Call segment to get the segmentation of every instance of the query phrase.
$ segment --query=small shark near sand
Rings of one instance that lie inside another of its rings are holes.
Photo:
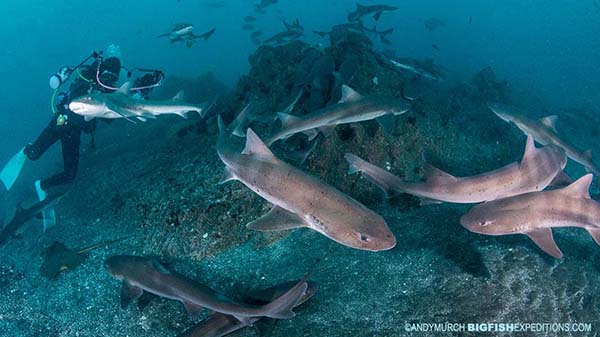
[[[515,111],[515,109],[503,104],[495,103],[490,103],[489,108],[499,117],[504,121],[513,123],[524,133],[533,137],[535,141],[543,145],[552,144],[559,146],[566,152],[567,157],[583,165],[587,171],[593,173],[597,176],[600,175],[600,168],[593,162],[590,150],[582,152],[560,137],[557,133],[555,125],[557,116],[550,116],[537,120],[531,119]]]
[[[402,115],[410,109],[410,105],[404,101],[380,98],[363,97],[351,88],[343,84],[342,89],[342,97],[338,103],[326,107],[304,116],[294,116],[287,113],[278,113],[278,117],[282,122],[282,127],[265,141],[269,145],[281,139],[286,139],[295,134],[300,133],[306,133],[311,141],[318,133],[320,131],[327,135],[338,125],[343,124],[360,122],[374,119],[389,115]]]
[[[593,176],[589,174],[582,177],[570,185],[562,189],[539,192],[533,192],[479,204],[474,207],[460,219],[461,224],[470,231],[481,234],[492,235],[525,234],[546,253],[556,258],[561,258],[563,254],[554,241],[553,237],[552,228],[559,227],[577,227],[586,229],[592,237],[596,243],[600,245],[600,204],[590,198],[589,189]]]
[[[216,292],[208,287],[192,281],[182,276],[173,274],[167,270],[155,260],[143,257],[122,255],[108,258],[105,262],[105,267],[110,274],[117,279],[123,281],[121,293],[121,304],[123,308],[133,300],[139,298],[145,291],[152,294],[182,302],[189,313],[194,314],[198,312],[203,308],[234,317],[239,321],[248,323],[252,317],[268,317],[278,319],[288,319],[294,317],[293,309],[299,302],[305,294],[308,287],[307,281],[309,274],[298,282],[286,292],[269,303],[262,305],[251,305],[235,302]]]
[[[137,99],[129,96],[130,82],[126,82],[117,92],[109,93],[94,92],[88,95],[82,96],[75,99],[69,104],[69,109],[75,113],[84,117],[86,121],[96,118],[103,118],[112,119],[123,118],[135,123],[134,118],[144,122],[148,119],[155,119],[157,115],[168,114],[175,114],[187,119],[187,113],[191,111],[197,112],[202,116],[206,115],[207,108],[207,104],[190,104],[182,101],[183,91],[179,92],[173,99],[166,101],[158,101]]]
[[[520,163],[515,162],[496,170],[469,177],[456,177],[425,163],[426,182],[413,183],[406,182],[382,168],[376,166],[350,153],[344,155],[350,165],[349,173],[361,172],[365,177],[383,190],[388,197],[395,192],[412,194],[429,202],[478,203],[530,192],[542,190],[554,181],[555,183],[569,181],[563,171],[567,160],[563,150],[556,146],[550,145],[540,148],[535,147],[533,138],[528,137],[523,157]]]
[[[18,207],[14,216],[9,223],[4,226],[0,232],[0,245],[2,245],[8,241],[23,225],[37,217],[37,216],[42,214],[45,209],[53,207],[64,195],[64,193],[56,193],[47,196],[47,198],[40,202],[34,204],[28,208]]]
[[[246,145],[241,154],[235,151],[228,142],[228,137],[223,121],[219,118],[219,137],[217,148],[218,155],[226,167],[221,183],[233,180],[238,180],[275,206],[263,217],[247,224],[247,228],[263,231],[274,231],[305,227],[312,229],[345,246],[370,251],[388,250],[395,246],[396,240],[383,218],[360,203],[331,186],[278,159],[251,129],[246,130]]]
[[[240,322],[234,317],[219,313],[215,313],[178,336],[179,337],[222,337],[248,326],[255,326],[260,332],[264,332],[265,328],[268,329],[273,328],[276,321],[272,319],[261,317],[250,318],[248,322]],[[293,287],[297,282],[286,282],[264,290],[252,295],[252,298],[244,299],[242,302],[259,305],[269,303]],[[313,297],[317,289],[317,284],[313,282],[308,282],[308,287],[304,295],[298,303],[298,307]],[[262,333],[259,335],[268,335]]]
[[[348,14],[347,20],[351,22],[356,21],[365,16],[373,14],[373,19],[377,21],[379,20],[383,12],[390,11],[394,11],[398,9],[398,7],[386,5],[363,5],[356,3],[356,10]]]

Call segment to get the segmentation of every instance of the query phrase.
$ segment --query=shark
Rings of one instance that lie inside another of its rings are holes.
[[[23,208],[22,206],[18,206],[13,218],[4,226],[0,232],[0,245],[5,244],[23,225],[41,215],[45,209],[51,208],[59,202],[66,193],[54,193],[47,196],[47,198],[30,206],[29,208]]]
[[[355,11],[349,13],[347,18],[349,22],[356,21],[365,16],[373,14],[373,19],[377,21],[379,20],[383,12],[396,11],[398,7],[386,5],[362,5],[357,3]]]
[[[421,78],[432,81],[437,82],[443,81],[444,79],[442,72],[436,69],[433,69],[433,61],[429,62],[430,61],[423,62],[422,64],[418,64],[417,60],[413,60],[409,59],[402,61],[403,60],[388,59],[387,62],[396,70],[408,72],[412,73],[416,75]],[[423,66],[431,64],[431,70],[427,69]]]
[[[263,41],[264,44],[271,44],[269,43],[279,44],[287,42],[301,38],[304,34],[303,31],[297,30],[286,30],[272,36],[268,38]]]
[[[491,103],[487,105],[498,117],[505,121],[514,123],[524,134],[532,136],[535,141],[543,145],[552,144],[559,146],[566,152],[567,157],[584,166],[587,172],[590,172],[597,176],[600,174],[600,168],[593,162],[591,152],[589,150],[582,152],[574,146],[559,136],[556,130],[556,121],[558,117],[555,115],[545,117],[538,120],[531,119],[518,112],[513,108],[503,104],[497,103]]]
[[[520,163],[514,162],[496,170],[469,177],[456,177],[428,164],[424,166],[426,181],[413,183],[407,182],[385,170],[370,163],[351,153],[347,153],[345,157],[350,165],[349,174],[361,172],[363,176],[383,190],[388,197],[396,192],[412,194],[423,199],[425,203],[436,202],[465,203],[478,203],[535,191],[541,191],[552,183],[557,184],[571,181],[563,172],[567,159],[563,150],[557,146],[549,145],[542,148],[536,148],[532,137],[528,137],[526,143],[524,154]]]
[[[148,119],[155,119],[157,115],[168,114],[175,114],[187,119],[187,113],[191,111],[198,112],[203,118],[206,113],[208,104],[192,104],[183,102],[183,91],[181,91],[169,101],[157,101],[132,98],[129,94],[131,83],[127,82],[120,87],[116,92],[110,93],[95,92],[73,99],[69,105],[69,109],[73,112],[82,116],[87,121],[97,118],[103,118],[112,119],[123,118],[135,123],[134,119],[144,122]]]
[[[561,258],[563,254],[553,239],[552,228],[565,227],[576,227],[586,229],[596,243],[600,246],[600,204],[590,198],[589,188],[593,178],[593,174],[587,174],[566,187],[561,189],[527,193],[484,203],[477,205],[460,218],[460,223],[471,232],[487,235],[498,235],[521,234],[527,235],[536,245],[546,253],[556,258]]]
[[[277,0],[262,0],[257,4],[255,6],[255,11],[259,13],[264,13],[266,8],[277,3],[279,1]]]
[[[292,310],[305,294],[308,287],[307,281],[310,273],[303,278],[287,291],[269,303],[262,305],[250,305],[233,301],[206,286],[172,273],[154,259],[139,256],[117,255],[108,258],[104,264],[108,272],[115,278],[123,282],[121,293],[121,306],[126,307],[131,301],[140,297],[145,291],[158,296],[182,302],[189,314],[196,314],[203,308],[234,317],[239,321],[247,323],[251,317],[268,317],[278,319],[288,319],[296,316]]]
[[[179,23],[174,25],[173,25],[171,29],[167,32],[158,36],[159,38],[163,37],[167,37],[172,41],[180,39],[181,37],[192,33],[193,29],[193,25],[188,23]]]
[[[237,180],[274,205],[270,211],[262,217],[247,224],[247,228],[260,231],[277,231],[304,227],[312,229],[341,244],[356,249],[371,251],[389,250],[395,246],[396,240],[383,218],[354,199],[331,186],[278,159],[252,129],[248,128],[246,134],[246,145],[242,152],[238,153],[229,142],[228,131],[219,116],[219,136],[217,146],[218,157],[227,166],[220,183]]]
[[[410,110],[410,105],[406,102],[399,100],[393,100],[382,98],[378,98],[364,97],[348,86],[342,84],[342,96],[338,103],[327,106],[302,117],[296,116],[283,112],[278,113],[278,117],[282,122],[282,127],[266,139],[266,143],[270,145],[281,139],[286,139],[297,133],[305,133],[311,140],[317,136],[319,131],[327,135],[339,124],[355,123],[374,119],[389,115],[400,115],[405,113]]]
[[[235,317],[219,313],[215,313],[178,336],[179,337],[222,337],[249,326],[253,326],[260,330],[261,327],[272,328],[276,321],[272,319],[261,317],[250,318],[248,322],[240,322]],[[271,302],[294,286],[297,282],[285,282],[269,288],[253,293],[251,298],[242,300],[244,303],[265,304]],[[317,284],[309,281],[307,290],[296,306],[300,306],[311,298],[312,298],[317,290]],[[259,335],[267,335],[262,333]]]

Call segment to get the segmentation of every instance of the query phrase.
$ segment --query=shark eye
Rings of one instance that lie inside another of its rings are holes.
[[[482,221],[478,223],[480,224],[479,225],[482,227],[488,226],[489,225],[494,223],[491,221]]]
[[[358,232],[359,239],[364,242],[370,242],[370,238],[367,236],[363,234],[359,233]]]

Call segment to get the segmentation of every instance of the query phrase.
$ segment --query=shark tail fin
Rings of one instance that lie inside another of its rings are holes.
[[[294,317],[295,313],[291,310],[299,304],[308,289],[308,280],[314,271],[311,270],[289,290],[273,301],[262,307],[268,312],[264,316],[277,319],[288,319]]]

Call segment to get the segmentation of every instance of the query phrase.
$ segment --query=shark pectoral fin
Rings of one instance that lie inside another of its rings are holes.
[[[146,110],[142,110],[139,114],[141,116],[148,119],[157,119],[156,115],[155,115],[151,112]]]
[[[587,174],[574,182],[568,186],[560,190],[564,195],[569,196],[574,198],[587,199],[591,199],[589,192],[590,185],[593,179],[593,174]]]
[[[327,126],[323,126],[318,129],[325,137],[329,137],[334,131],[335,129],[335,125],[325,125]],[[311,138],[310,140],[312,140]]]
[[[550,183],[549,186],[554,187],[564,187],[571,184],[573,181],[564,171],[560,171],[553,179]]]
[[[342,84],[342,96],[338,103],[353,102],[355,102],[361,99],[362,97],[361,95],[350,87],[344,84],[343,86]]]
[[[394,115],[383,115],[385,116],[378,117],[376,120],[379,124],[386,134],[391,134],[394,130],[396,126],[396,120],[397,120]]]
[[[139,298],[137,304],[138,310],[142,311],[151,303],[153,299],[157,298],[158,296],[148,292],[144,292]]]
[[[246,140],[246,144],[242,154],[251,155],[255,155],[263,159],[274,162],[278,160],[268,147],[256,134],[252,129],[248,128],[246,134],[247,135]]]
[[[317,137],[318,133],[317,129],[308,129],[310,130],[306,130],[302,132],[307,136],[309,141],[311,141]]]
[[[587,229],[587,230],[592,237],[596,244],[600,245],[600,229]]]
[[[555,132],[557,132],[556,129],[556,121],[558,117],[557,115],[552,115],[540,119],[540,122],[544,125],[550,128]]]
[[[84,121],[88,122],[96,117],[93,116],[85,115],[84,117]]]
[[[256,333],[259,337],[262,336],[262,337],[271,335],[274,329],[277,322],[277,320],[272,318],[264,317],[257,322],[253,324]]]
[[[278,206],[274,206],[267,214],[260,218],[247,224],[246,228],[259,231],[276,231],[285,230],[303,227],[307,227],[303,220],[299,216],[284,209]]]
[[[219,182],[219,184],[223,184],[229,181],[237,179],[235,175],[229,167],[226,167]]]
[[[108,109],[114,112],[125,119],[134,124],[136,124],[136,122],[128,116],[127,112],[119,107],[115,106],[108,106]]]
[[[146,122],[147,121],[146,118],[140,116],[136,117],[136,118],[142,122]]]
[[[195,316],[199,314],[202,309],[203,308],[199,305],[188,301],[183,301],[184,306],[187,312],[190,316]]]
[[[382,12],[383,11],[378,11],[380,12],[376,12],[373,17],[375,21],[378,21],[380,19]]]
[[[136,287],[132,285],[128,282],[124,281],[121,288],[121,293],[120,298],[121,308],[125,308],[134,300],[138,299],[143,293],[143,289]]]
[[[432,184],[442,184],[455,183],[458,179],[455,177],[429,164],[425,163],[423,168],[425,172],[426,182]]]
[[[563,254],[556,244],[553,238],[553,234],[551,228],[543,228],[541,229],[537,229],[533,231],[525,233],[538,247],[548,254],[556,258],[562,258]]]

